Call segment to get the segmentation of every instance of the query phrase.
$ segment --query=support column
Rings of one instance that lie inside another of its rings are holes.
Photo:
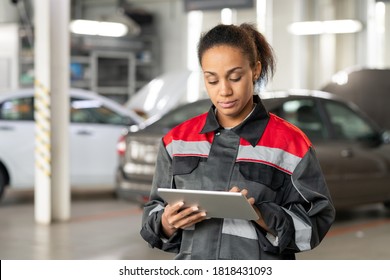
[[[49,224],[54,220],[67,221],[70,216],[69,158],[69,128],[69,51],[70,47],[69,38],[69,15],[70,5],[69,0],[56,1],[52,0],[35,0],[34,4],[35,18],[35,120],[36,127],[35,132],[35,219],[37,223]]]

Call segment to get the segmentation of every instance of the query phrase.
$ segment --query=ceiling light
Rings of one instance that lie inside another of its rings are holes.
[[[86,35],[97,35],[101,36],[120,37],[125,36],[128,32],[128,27],[124,24],[116,22],[95,21],[89,20],[73,20],[70,24],[70,29],[72,33]]]
[[[290,24],[288,28],[289,32],[295,35],[310,35],[329,34],[352,33],[358,32],[362,30],[362,22],[355,20],[332,20],[328,21],[317,21],[297,22]]]

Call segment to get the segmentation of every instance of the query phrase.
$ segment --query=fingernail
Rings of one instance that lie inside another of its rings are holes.
[[[193,207],[192,208],[193,211],[198,211],[200,209],[196,206],[195,206]]]

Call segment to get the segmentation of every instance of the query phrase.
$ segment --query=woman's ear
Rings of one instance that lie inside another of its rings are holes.
[[[262,69],[261,62],[259,61],[258,60],[255,66],[254,73],[254,81],[258,81],[256,80],[260,77]]]

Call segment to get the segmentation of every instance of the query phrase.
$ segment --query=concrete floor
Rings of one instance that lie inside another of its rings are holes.
[[[141,211],[138,206],[127,202],[114,199],[108,193],[73,196],[72,202],[71,221],[64,223],[54,223],[49,226],[38,225],[34,221],[34,209],[32,195],[15,192],[7,192],[0,204],[0,259],[30,260],[63,259],[115,260],[138,259],[144,260],[157,259],[172,259],[173,255],[149,248],[139,235],[139,231],[141,219]],[[339,212],[337,220],[328,235],[318,248],[311,251],[298,254],[297,259],[379,259],[390,260],[390,211],[385,209],[380,205],[372,205],[351,211]]]
[[[146,243],[140,238],[139,229],[141,221],[141,211],[139,206],[114,199],[111,194],[103,193],[79,194],[72,198],[71,211],[71,221],[64,223],[54,223],[49,226],[36,224],[34,220],[34,209],[32,193],[7,192],[0,205],[0,259],[30,260],[35,259],[43,260],[48,259],[108,259],[112,260],[131,259],[171,259],[172,255],[149,249]]]

